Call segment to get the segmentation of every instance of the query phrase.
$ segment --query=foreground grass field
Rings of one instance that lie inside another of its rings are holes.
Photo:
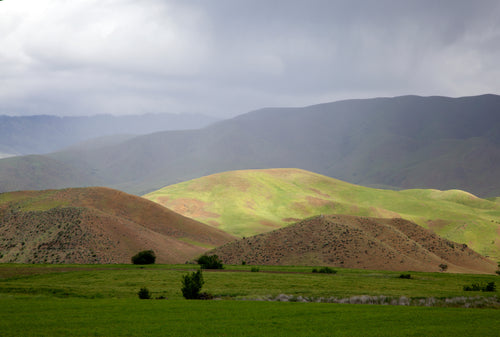
[[[50,299],[43,298],[25,299],[1,298],[1,314],[0,327],[2,337],[13,336],[498,336],[499,311],[492,309],[468,309],[379,306],[309,303],[248,302],[236,301],[194,301],[180,300],[158,301],[143,301],[136,299],[99,299],[95,300],[81,299]]]
[[[465,275],[441,273],[411,273],[412,279],[399,279],[400,273],[391,272],[339,269],[337,274],[313,274],[308,267],[259,267],[259,272],[250,272],[252,266],[227,266],[225,271],[204,271],[205,285],[202,289],[222,299],[210,301],[190,301],[182,299],[180,277],[197,266],[181,265],[157,265],[142,267],[127,265],[5,265],[0,265],[0,336],[156,336],[162,335],[179,336],[380,336],[497,336],[500,328],[500,312],[499,308],[477,309],[469,308],[363,305],[320,303],[302,303],[234,300],[239,299],[262,299],[285,294],[310,298],[329,297],[345,298],[360,295],[418,298],[485,297],[498,296],[499,293],[463,292],[462,285],[495,281],[499,278],[492,275]],[[151,290],[154,297],[165,296],[167,300],[138,300],[137,291],[144,286]]]

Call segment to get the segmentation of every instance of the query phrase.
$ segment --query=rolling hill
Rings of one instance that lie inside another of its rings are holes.
[[[497,264],[481,256],[463,244],[459,244],[442,238],[418,225],[403,219],[388,219],[335,215],[310,218],[284,228],[229,243],[210,251],[209,254],[217,254],[225,264],[241,264],[244,260],[247,264],[264,265],[313,265],[382,270],[440,272],[440,264],[446,264],[448,271],[458,273],[494,273]]]
[[[383,218],[403,218],[414,222],[423,227],[428,228],[447,239],[467,245],[481,254],[500,260],[500,204],[497,199],[488,200],[479,198],[467,192],[456,190],[443,191],[426,189],[395,191],[362,187],[311,172],[298,169],[270,169],[266,170],[243,170],[220,173],[169,186],[143,196],[161,204],[181,214],[238,236],[249,236],[265,232],[285,226],[305,218],[321,214],[342,214]]]
[[[0,194],[0,262],[31,263],[130,263],[131,256],[141,250],[152,249],[156,252],[158,263],[183,263],[209,249],[235,239],[231,235],[183,216],[145,199],[107,188],[96,187],[56,190],[12,192]]]
[[[269,108],[255,111],[196,130],[169,131],[140,136],[117,143],[90,147],[76,147],[40,157],[9,158],[0,160],[0,191],[56,188],[101,185],[140,195],[174,183],[229,170],[281,167],[296,167],[364,186],[401,189],[417,188],[456,189],[465,190],[482,197],[496,197],[500,195],[500,95],[483,95],[460,98],[404,96],[400,97],[342,101],[299,108]],[[71,180],[56,173],[59,167],[66,167],[75,177]]]

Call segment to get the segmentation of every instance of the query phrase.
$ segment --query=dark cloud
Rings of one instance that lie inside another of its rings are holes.
[[[340,99],[408,94],[458,96],[500,92],[500,66],[497,61],[500,56],[500,3],[496,1],[342,1],[244,0],[192,1],[64,0],[15,0],[0,4],[0,44],[0,113],[17,114],[70,114],[170,112],[199,112],[226,117],[265,106],[298,106]]]

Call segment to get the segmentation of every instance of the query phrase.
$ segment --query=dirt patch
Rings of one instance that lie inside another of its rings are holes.
[[[280,225],[274,222],[267,220],[262,220],[258,222],[260,223],[260,224],[267,227],[277,228],[281,226]]]
[[[180,198],[178,199],[170,200],[166,206],[174,211],[190,218],[217,218],[221,216],[218,214],[204,210],[208,203],[195,199]]]
[[[308,189],[319,195],[320,196],[327,198],[331,198],[331,196],[329,194],[323,193],[322,192],[318,190],[313,188],[310,188]]]
[[[312,206],[317,207],[329,207],[333,209],[335,208],[336,204],[330,200],[327,200],[319,198],[309,196],[307,197],[306,198],[307,202]]]
[[[427,223],[428,228],[434,232],[438,232],[443,229],[449,224],[447,221],[440,219],[437,219],[433,220],[428,220]]]
[[[294,218],[283,218],[282,221],[285,222],[292,223],[300,221],[302,219]]]

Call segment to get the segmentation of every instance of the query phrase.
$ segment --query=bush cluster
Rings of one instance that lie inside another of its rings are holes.
[[[153,250],[146,250],[138,253],[131,258],[133,264],[139,265],[154,264],[156,259],[156,256]]]
[[[329,267],[323,267],[319,269],[315,268],[312,271],[312,273],[321,273],[332,274],[336,274],[337,272],[337,271]]]
[[[204,255],[199,258],[198,257],[197,263],[199,264],[202,269],[223,269],[223,265],[221,261],[217,255]]]
[[[487,282],[489,283],[485,284],[474,283],[470,285],[467,285],[463,286],[463,290],[466,291],[476,291],[491,292],[495,292],[496,290],[496,286],[495,282]]]
[[[399,277],[399,278],[404,279],[411,279],[411,274],[401,274]]]

